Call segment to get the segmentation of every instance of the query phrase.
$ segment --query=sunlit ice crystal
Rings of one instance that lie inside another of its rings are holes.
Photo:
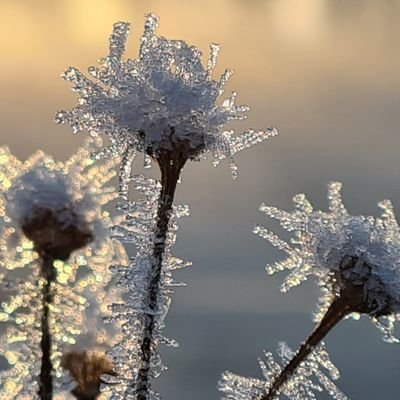
[[[166,242],[166,250],[163,258],[161,276],[158,289],[156,307],[150,308],[150,282],[153,274],[154,236],[161,184],[156,180],[140,175],[132,177],[131,182],[137,193],[137,199],[130,201],[120,201],[116,207],[125,214],[124,220],[113,228],[113,237],[124,243],[131,243],[136,248],[135,256],[131,258],[128,267],[114,265],[112,269],[116,274],[118,286],[127,289],[127,294],[122,302],[116,302],[110,307],[111,315],[107,320],[111,322],[118,321],[122,326],[121,339],[108,354],[112,359],[117,375],[105,380],[111,384],[105,386],[106,391],[111,391],[113,398],[137,399],[137,385],[138,371],[143,362],[143,356],[141,347],[149,317],[154,317],[154,329],[150,338],[151,342],[150,378],[156,378],[166,369],[158,352],[158,347],[161,343],[174,348],[178,345],[175,340],[167,338],[163,335],[164,321],[169,308],[174,287],[184,285],[173,280],[173,271],[192,265],[172,255],[172,248],[176,240],[176,234],[178,227],[177,220],[189,214],[188,207],[183,205],[173,207]],[[160,396],[152,390],[148,399],[156,399]]]
[[[112,346],[114,338],[108,333],[110,329],[101,324],[101,316],[108,315],[109,311],[105,304],[118,300],[121,292],[113,286],[112,275],[107,266],[117,262],[123,265],[127,262],[124,249],[118,242],[110,238],[109,227],[116,223],[116,218],[110,216],[104,206],[116,197],[115,190],[110,184],[111,179],[116,175],[114,171],[116,160],[95,164],[89,155],[101,146],[101,139],[90,139],[65,162],[59,162],[42,152],[37,152],[25,161],[20,161],[5,147],[0,148],[0,266],[4,279],[0,284],[1,291],[0,319],[2,335],[0,339],[0,354],[8,361],[8,368],[0,372],[0,389],[12,398],[17,395],[21,398],[37,398],[37,385],[40,366],[40,323],[42,304],[42,289],[45,281],[41,274],[41,250],[48,249],[33,242],[38,238],[33,234],[32,240],[26,236],[23,227],[28,222],[37,218],[37,210],[47,209],[53,212],[61,231],[73,224],[82,225],[92,233],[93,241],[71,253],[67,259],[55,259],[52,265],[57,274],[51,288],[53,299],[50,309],[50,323],[53,342],[52,356],[57,390],[62,373],[60,362],[63,352],[78,345],[83,335],[93,338],[92,345],[105,348]],[[47,236],[38,226],[41,237]]]
[[[331,361],[324,343],[321,343],[299,367],[282,388],[276,399],[305,400],[310,400],[317,399],[317,394],[325,390],[334,400],[345,400],[349,399],[342,392],[333,382],[340,377],[339,371]],[[272,381],[282,370],[283,366],[289,362],[295,354],[284,342],[279,344],[277,352],[279,358],[276,360],[273,354],[269,352],[265,352],[265,361],[259,358],[259,362],[264,378],[263,380],[243,377],[230,372],[224,372],[218,385],[220,391],[224,393],[223,400],[259,400],[265,397]]]
[[[287,269],[289,273],[282,286],[282,290],[286,291],[306,280],[310,275],[316,278],[322,290],[319,307],[316,318],[320,320],[331,303],[345,294],[351,293],[353,300],[358,296],[360,300],[349,308],[349,312],[369,315],[383,333],[385,340],[395,341],[395,322],[399,319],[400,296],[400,231],[391,202],[386,200],[378,204],[382,214],[378,217],[349,215],[342,201],[340,183],[335,182],[328,185],[328,195],[329,207],[327,211],[314,210],[310,202],[302,194],[294,197],[295,210],[290,212],[262,204],[260,209],[271,217],[277,219],[283,228],[293,234],[291,241],[287,243],[265,227],[256,226],[254,232],[278,248],[287,253],[288,257],[282,261],[267,266],[267,270],[270,274]]]
[[[63,75],[64,79],[71,82],[78,97],[78,105],[70,111],[58,111],[55,118],[56,122],[69,125],[75,133],[84,130],[92,135],[105,134],[111,140],[111,146],[96,154],[99,157],[116,154],[123,154],[123,159],[121,165],[120,176],[123,182],[130,178],[131,164],[137,151],[143,152],[153,158],[157,158],[162,154],[168,152],[178,152],[183,159],[197,159],[200,154],[210,151],[215,158],[215,165],[225,158],[229,158],[233,177],[237,176],[237,169],[232,157],[237,153],[277,134],[277,129],[257,130],[250,129],[239,135],[234,135],[232,131],[224,130],[224,125],[231,120],[239,120],[245,118],[249,107],[236,104],[236,92],[224,100],[219,100],[232,71],[227,69],[217,81],[212,76],[220,46],[214,43],[210,47],[210,54],[207,64],[203,65],[200,50],[181,40],[171,40],[157,35],[158,17],[152,14],[148,14],[145,21],[144,32],[141,38],[139,54],[137,59],[124,59],[125,45],[131,26],[124,22],[117,22],[109,39],[109,55],[100,60],[100,67],[89,67],[90,79],[72,66]]]

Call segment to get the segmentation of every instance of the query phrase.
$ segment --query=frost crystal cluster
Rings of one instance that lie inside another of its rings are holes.
[[[340,183],[331,183],[328,189],[329,211],[315,211],[303,194],[294,197],[295,211],[289,212],[261,204],[260,210],[277,219],[285,230],[294,233],[290,244],[284,241],[264,227],[256,226],[254,232],[288,254],[285,260],[268,266],[267,270],[270,274],[284,270],[291,271],[282,286],[282,291],[286,291],[305,280],[311,275],[316,277],[322,289],[322,293],[317,319],[319,320],[335,298],[340,298],[349,287],[353,292],[353,298],[360,296],[360,302],[348,311],[369,315],[383,332],[387,341],[398,341],[394,336],[394,323],[399,318],[400,304],[400,230],[394,214],[392,204],[387,200],[380,202],[381,215],[377,218],[370,216],[354,216],[349,214],[342,202]]]
[[[220,46],[212,43],[210,56],[206,66],[202,64],[200,50],[180,40],[171,40],[155,35],[159,20],[155,15],[147,14],[138,58],[124,60],[125,44],[130,28],[129,23],[119,22],[115,24],[109,42],[109,55],[100,60],[100,66],[87,69],[93,79],[88,79],[77,68],[70,67],[63,75],[64,79],[71,82],[74,86],[73,90],[78,94],[78,105],[71,111],[59,111],[56,116],[56,122],[70,125],[74,133],[86,129],[91,135],[106,134],[111,142],[111,146],[98,153],[98,157],[122,153],[124,157],[121,167],[122,191],[126,193],[126,181],[129,177],[133,160],[138,150],[153,158],[159,157],[163,152],[178,151],[184,159],[195,159],[204,152],[211,151],[217,165],[223,158],[230,158],[233,176],[237,176],[237,169],[232,159],[233,155],[238,152],[277,134],[275,127],[264,131],[249,130],[236,136],[230,131],[223,130],[223,126],[230,120],[243,119],[249,107],[235,104],[236,93],[222,102],[217,103],[232,72],[226,69],[219,80],[213,80],[212,76]]]
[[[42,274],[41,251],[50,250],[41,240],[52,235],[46,232],[49,227],[35,226],[35,243],[24,234],[23,227],[35,220],[40,210],[48,209],[58,222],[61,232],[67,232],[71,225],[77,225],[84,230],[88,229],[93,240],[90,244],[72,253],[68,259],[55,259],[52,264],[56,275],[50,289],[53,300],[50,306],[50,323],[52,339],[52,357],[55,377],[60,378],[62,373],[60,363],[62,351],[78,342],[77,336],[87,333],[93,336],[93,343],[104,346],[109,344],[110,338],[103,324],[97,324],[98,315],[109,315],[104,303],[114,301],[119,295],[115,289],[110,288],[112,276],[108,269],[109,264],[117,261],[122,264],[126,257],[123,246],[107,237],[108,227],[113,223],[103,206],[116,197],[115,190],[106,186],[115,175],[114,168],[116,162],[108,161],[96,166],[90,158],[90,153],[101,145],[98,139],[88,141],[64,164],[41,152],[37,152],[24,162],[20,161],[5,148],[0,148],[0,268],[4,276],[1,284],[0,329],[0,354],[8,361],[8,368],[0,372],[0,386],[7,399],[16,396],[22,399],[37,398],[37,385],[41,358],[40,343],[41,339],[40,322],[42,313],[43,297],[42,290],[46,282]],[[40,242],[40,249],[35,248]],[[93,332],[88,331],[93,326]]]
[[[340,377],[339,372],[330,360],[329,355],[323,343],[319,345],[299,367],[282,388],[278,398],[294,400],[312,400],[317,398],[315,394],[325,390],[336,400],[346,400],[347,398],[335,385],[331,380],[336,380]],[[224,400],[260,400],[265,398],[272,380],[283,370],[281,364],[285,365],[293,358],[294,352],[284,343],[280,343],[277,353],[278,353],[281,362],[276,361],[272,353],[265,352],[266,362],[260,359],[259,363],[263,373],[265,380],[249,378],[245,378],[229,372],[223,373],[221,381],[219,383],[219,390],[225,394]]]
[[[167,338],[161,333],[164,326],[164,319],[168,311],[171,300],[170,296],[174,287],[185,285],[174,280],[171,272],[192,264],[172,256],[172,248],[176,240],[177,222],[178,218],[189,215],[189,210],[187,206],[174,206],[170,220],[166,241],[166,247],[162,263],[161,277],[156,296],[156,308],[150,308],[151,297],[155,295],[150,287],[153,274],[154,256],[154,236],[160,190],[162,186],[156,180],[143,176],[134,176],[132,179],[134,187],[143,197],[135,201],[123,202],[117,207],[126,214],[125,221],[113,229],[113,236],[123,243],[135,244],[136,254],[131,260],[128,267],[115,265],[112,269],[119,276],[118,285],[127,289],[127,296],[123,303],[115,303],[111,306],[112,316],[107,320],[122,324],[122,341],[115,346],[109,353],[114,365],[117,376],[107,378],[115,399],[136,399],[138,395],[139,368],[144,369],[143,363],[144,358],[142,346],[142,341],[150,333],[148,339],[152,341],[151,346],[151,356],[148,366],[151,378],[157,377],[165,368],[157,351],[159,343],[163,343],[169,346],[177,347],[176,341]],[[149,315],[154,317],[152,332],[147,332]],[[151,390],[149,399],[157,399],[158,395]]]
[[[0,164],[2,205],[4,212],[4,222],[15,229],[15,234],[22,235],[22,226],[34,220],[40,210],[45,209],[54,214],[57,221],[64,230],[72,225],[77,226],[83,230],[88,230],[94,241],[100,244],[107,234],[107,229],[103,220],[104,216],[108,217],[108,213],[101,207],[116,197],[112,187],[104,187],[114,175],[112,162],[105,163],[101,166],[94,166],[90,156],[91,150],[101,148],[100,140],[95,144],[93,140],[89,140],[77,153],[64,163],[58,162],[39,150],[26,161],[22,163],[12,156],[7,148],[2,148],[0,154],[4,161]]]

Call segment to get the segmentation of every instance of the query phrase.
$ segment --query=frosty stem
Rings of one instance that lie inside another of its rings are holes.
[[[305,341],[301,345],[293,358],[275,379],[269,389],[266,395],[260,398],[260,400],[271,400],[275,399],[282,386],[289,380],[299,366],[310,354],[315,348],[334,327],[339,322],[345,317],[356,309],[359,302],[358,290],[354,291],[353,289],[343,291],[340,295],[333,300],[327,311],[319,323]]]
[[[180,152],[168,152],[160,155],[157,160],[161,173],[161,183],[162,187],[158,203],[157,220],[154,237],[153,247],[152,262],[148,290],[147,306],[151,312],[144,314],[144,328],[141,345],[141,363],[138,371],[136,384],[137,392],[137,400],[148,400],[150,392],[150,378],[151,360],[154,350],[154,332],[156,328],[156,317],[158,305],[158,299],[162,270],[163,257],[165,253],[169,221],[171,216],[175,192],[181,171],[187,159]]]
[[[42,291],[42,306],[41,329],[41,343],[40,343],[42,354],[39,389],[38,393],[41,400],[51,400],[53,396],[53,380],[52,373],[53,367],[51,357],[51,352],[52,340],[50,331],[49,316],[49,306],[53,301],[53,295],[51,291],[51,283],[55,280],[56,272],[54,266],[53,267],[54,258],[47,254],[43,254],[41,259],[42,263],[41,273],[45,281]]]

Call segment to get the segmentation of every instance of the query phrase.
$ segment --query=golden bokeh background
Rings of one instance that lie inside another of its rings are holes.
[[[263,270],[264,264],[283,256],[252,235],[251,230],[255,222],[277,228],[256,210],[261,201],[289,209],[293,194],[305,191],[317,207],[325,207],[326,182],[337,179],[344,183],[344,200],[350,211],[356,213],[375,213],[377,200],[392,198],[396,211],[400,213],[400,123],[400,0],[0,0],[0,138],[18,157],[25,157],[39,147],[64,160],[82,142],[84,134],[73,136],[67,127],[55,125],[52,120],[56,110],[71,108],[76,100],[68,85],[58,77],[70,64],[84,71],[107,53],[107,41],[114,21],[130,21],[133,28],[128,40],[127,55],[132,58],[136,56],[145,13],[154,12],[160,16],[159,33],[169,38],[183,39],[201,49],[207,57],[209,42],[219,42],[222,47],[216,73],[228,66],[236,71],[226,90],[238,91],[238,102],[251,105],[249,120],[235,124],[235,128],[277,126],[281,133],[277,138],[237,157],[240,175],[238,182],[231,182],[228,167],[215,169],[207,162],[187,166],[177,200],[190,204],[193,216],[182,223],[175,254],[194,261],[195,267],[179,273],[179,278],[188,282],[188,288],[177,289],[167,322],[167,333],[181,341],[181,349],[164,352],[170,370],[156,383],[166,399],[217,399],[216,383],[222,370],[227,369],[246,375],[260,376],[256,360],[263,348],[273,349],[280,339],[295,347],[312,326],[310,315],[319,293],[312,283],[283,296],[278,292],[282,276],[268,277]],[[400,353],[397,347],[383,344],[379,333],[368,321],[343,322],[327,340],[332,357],[344,374],[338,385],[353,399],[388,400],[398,397],[400,374]]]

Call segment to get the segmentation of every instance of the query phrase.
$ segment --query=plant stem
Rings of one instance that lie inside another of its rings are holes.
[[[150,393],[150,378],[151,360],[154,350],[154,332],[157,327],[157,317],[158,299],[162,270],[162,263],[166,248],[166,240],[168,231],[168,227],[172,211],[174,196],[181,171],[187,159],[178,153],[166,153],[161,155],[157,160],[161,173],[161,183],[162,187],[158,203],[157,219],[153,245],[152,263],[148,291],[147,305],[151,312],[143,315],[143,319],[144,327],[141,345],[141,359],[136,381],[137,395],[137,400],[148,400]]]
[[[354,300],[345,295],[335,298],[322,319],[303,343],[300,346],[297,352],[293,358],[280,373],[273,382],[267,394],[260,398],[260,400],[271,400],[275,399],[280,389],[291,377],[299,366],[310,354],[315,348],[334,327],[337,323],[354,310]]]
[[[52,339],[50,331],[49,318],[49,306],[53,301],[53,295],[51,291],[51,285],[56,276],[56,271],[53,265],[54,258],[45,253],[42,257],[42,270],[41,268],[42,277],[46,280],[42,290],[42,306],[41,329],[41,343],[40,343],[42,354],[39,388],[39,392],[38,393],[41,400],[52,400],[53,394],[53,380],[52,373],[53,367],[51,357],[51,353]]]

